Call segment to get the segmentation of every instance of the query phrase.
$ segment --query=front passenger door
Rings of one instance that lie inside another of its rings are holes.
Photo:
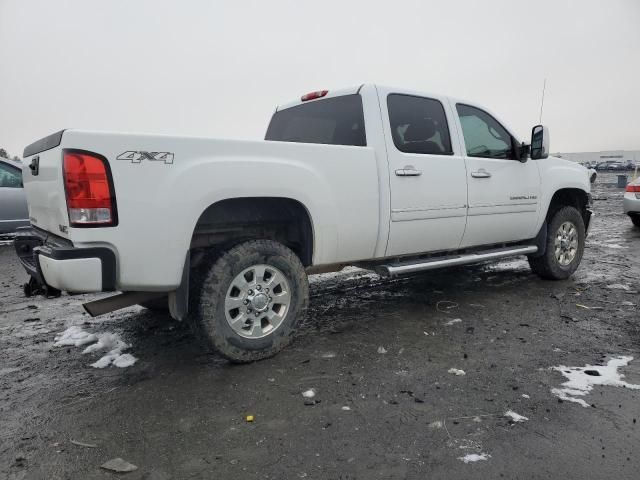
[[[539,208],[540,177],[536,161],[529,160],[523,163],[517,159],[516,150],[518,143],[508,131],[489,113],[477,107],[459,103],[454,106],[458,114],[459,125],[463,134],[468,190],[468,206],[467,223],[461,246],[466,247],[504,243],[534,238]]]

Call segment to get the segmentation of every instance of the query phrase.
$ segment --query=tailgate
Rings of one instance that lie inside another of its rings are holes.
[[[62,170],[62,152],[61,143],[64,130],[37,141],[25,148],[23,158],[23,177],[24,187],[27,198],[29,213],[29,217],[31,224],[56,235],[68,238],[68,220]]]

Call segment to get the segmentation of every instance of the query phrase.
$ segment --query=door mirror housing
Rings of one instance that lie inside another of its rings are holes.
[[[523,142],[520,144],[514,143],[514,147],[515,159],[522,163],[526,163],[529,157],[530,151],[530,145]]]
[[[531,160],[546,159],[549,155],[549,131],[547,127],[542,125],[533,126],[531,138]]]

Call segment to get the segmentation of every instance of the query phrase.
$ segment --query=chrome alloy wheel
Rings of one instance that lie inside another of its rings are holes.
[[[269,265],[260,264],[246,268],[233,279],[225,297],[225,315],[228,323],[235,333],[243,337],[254,339],[266,337],[274,332],[283,322],[289,310],[291,299],[291,292],[287,278],[279,269]]]
[[[560,225],[555,235],[554,244],[555,258],[561,266],[568,266],[574,259],[578,250],[578,232],[576,227],[571,221],[566,221]]]

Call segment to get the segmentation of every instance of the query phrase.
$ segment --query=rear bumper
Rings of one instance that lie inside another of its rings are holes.
[[[113,251],[105,247],[77,248],[69,241],[32,227],[26,227],[18,230],[14,243],[16,251],[21,263],[29,275],[36,279],[39,283],[65,291],[76,293],[111,291],[115,290],[116,276],[116,259]]]

